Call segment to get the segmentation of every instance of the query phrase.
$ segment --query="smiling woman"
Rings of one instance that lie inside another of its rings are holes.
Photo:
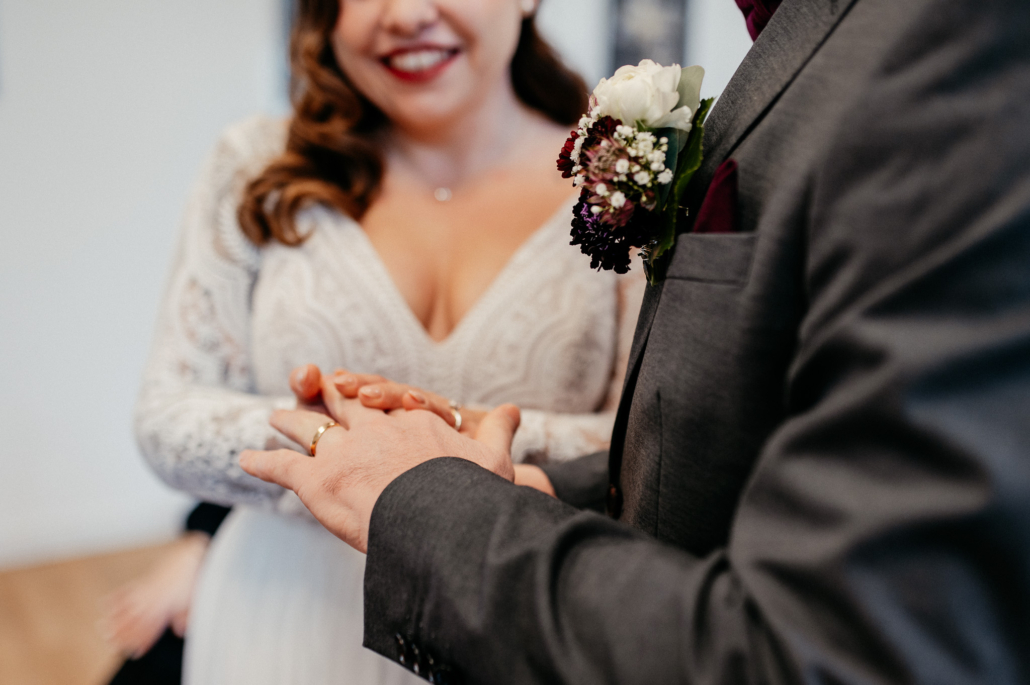
[[[293,494],[244,474],[236,461],[240,451],[287,443],[268,423],[274,409],[296,406],[288,382],[289,369],[311,363],[326,373],[342,367],[364,378],[384,376],[446,408],[443,420],[469,434],[491,407],[515,402],[523,411],[512,449],[514,461],[560,460],[607,448],[643,285],[638,268],[628,278],[589,270],[589,262],[568,240],[575,195],[556,168],[555,155],[585,107],[586,88],[536,33],[534,0],[301,0],[291,45],[293,115],[286,122],[257,117],[229,128],[206,166],[191,202],[137,410],[136,435],[149,463],[169,484],[209,501],[237,505],[212,541],[190,615],[184,674],[192,684],[258,685],[404,682],[409,674],[361,647],[364,558],[315,523]]]
[[[259,244],[273,238],[291,245],[301,242],[294,220],[299,210],[314,203],[325,203],[359,220],[377,193],[383,172],[382,147],[369,137],[391,124],[431,134],[466,114],[481,100],[511,92],[523,104],[557,123],[572,127],[586,108],[587,91],[580,77],[568,69],[536,30],[534,13],[502,21],[498,9],[513,10],[515,3],[422,3],[422,11],[456,18],[457,22],[431,22],[438,27],[430,38],[415,28],[401,26],[402,33],[375,31],[387,3],[365,0],[343,3],[338,0],[300,0],[291,43],[292,96],[294,109],[284,153],[249,183],[239,208],[239,221],[249,238]],[[416,14],[398,19],[391,13],[387,20],[419,23],[427,18]],[[452,5],[472,7],[478,16],[468,17],[468,7],[459,12]],[[403,88],[399,82],[422,86]]]

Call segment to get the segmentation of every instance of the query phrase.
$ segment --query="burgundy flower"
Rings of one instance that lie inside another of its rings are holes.
[[[604,116],[594,123],[588,131],[588,135],[583,145],[583,149],[588,149],[595,146],[604,138],[610,138],[615,132],[616,128],[621,122],[609,116]]]
[[[576,139],[579,137],[579,132],[574,130],[564,145],[559,155],[557,162],[557,169],[562,172],[562,178],[571,178],[573,174],[572,170],[575,164],[571,159],[571,154],[574,148]]]

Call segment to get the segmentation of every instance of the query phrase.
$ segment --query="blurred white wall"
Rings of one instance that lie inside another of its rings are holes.
[[[568,63],[583,75],[589,88],[593,88],[601,77],[609,76],[619,65],[610,64],[611,40],[615,30],[611,23],[611,0],[542,0],[537,21],[541,32],[563,55]],[[718,97],[752,44],[742,15],[733,0],[687,0],[684,65],[700,64],[707,69],[701,97]]]
[[[702,98],[718,97],[752,45],[743,16],[733,0],[688,0],[685,37],[686,49],[684,65],[702,65],[706,71],[702,89]]]
[[[282,112],[282,0],[178,0],[168,3],[127,0],[0,0],[0,568],[159,540],[176,532],[190,501],[160,484],[139,458],[131,433],[131,412],[188,186],[222,127],[253,112]],[[605,0],[546,0],[541,7],[540,28],[592,86],[612,69],[608,59],[611,28]],[[706,94],[718,93],[750,43],[732,0],[692,0],[688,21],[690,44],[686,61],[707,66]]]
[[[161,485],[139,458],[131,433],[130,417],[187,188],[223,125],[254,112],[279,109],[280,0],[177,0],[168,3],[131,0],[0,0],[0,557],[0,567],[160,539],[178,528],[188,500]]]
[[[592,89],[602,77],[608,76],[612,70],[610,62],[610,48],[613,32],[609,0],[542,0],[537,17],[537,24],[541,35],[561,53],[565,62],[583,76],[588,88]]]

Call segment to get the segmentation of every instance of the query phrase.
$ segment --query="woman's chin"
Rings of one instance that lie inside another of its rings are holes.
[[[437,96],[433,96],[406,103],[406,106],[393,109],[388,115],[391,121],[396,128],[414,135],[423,136],[431,136],[436,133],[442,133],[457,125],[468,116],[471,108],[470,103],[462,102],[451,104],[445,103]]]

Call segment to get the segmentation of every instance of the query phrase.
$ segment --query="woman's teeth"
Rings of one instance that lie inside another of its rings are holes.
[[[389,58],[389,65],[396,70],[407,72],[418,72],[430,69],[449,58],[453,52],[447,50],[435,49],[429,49],[400,53]]]

